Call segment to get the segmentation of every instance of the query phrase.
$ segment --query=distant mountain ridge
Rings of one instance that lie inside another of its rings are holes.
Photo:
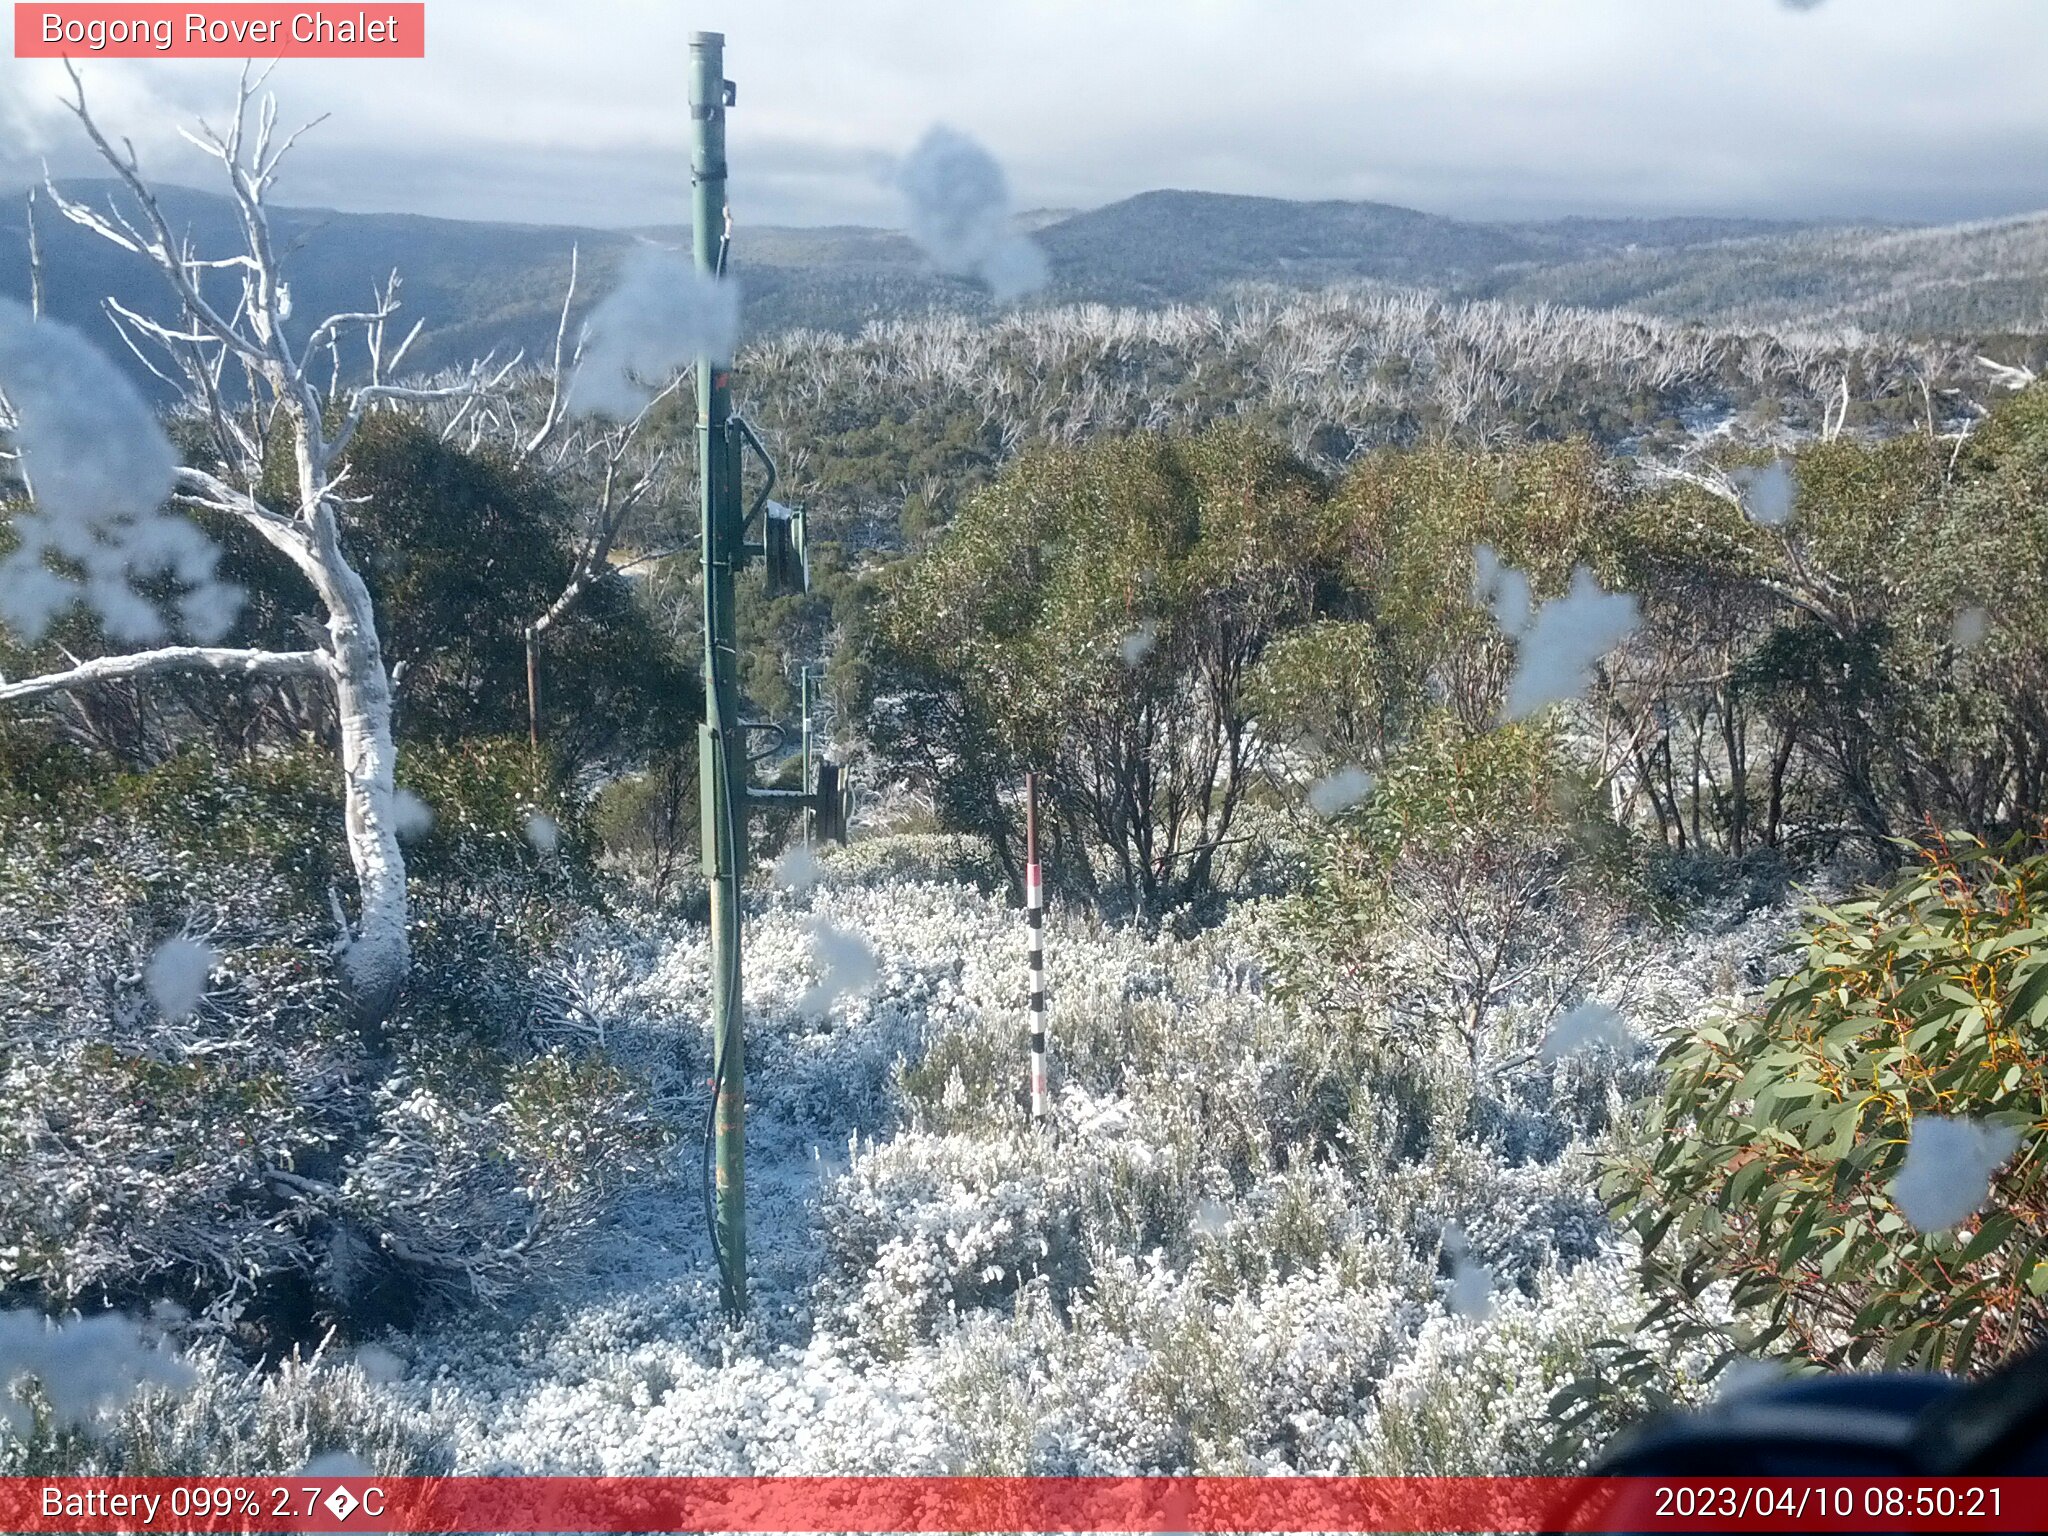
[[[1364,283],[1430,290],[1448,296],[1633,309],[1680,320],[1855,326],[1926,332],[2048,328],[2048,215],[1931,229],[1708,218],[1586,218],[1486,224],[1372,202],[1307,202],[1166,189],[1077,213],[1043,209],[1019,218],[1048,255],[1052,282],[1034,302],[1151,305],[1209,300],[1243,283],[1302,288]],[[551,343],[573,246],[581,252],[580,310],[609,288],[621,257],[638,241],[685,244],[680,229],[599,230],[280,207],[272,211],[303,322],[364,304],[372,284],[397,269],[408,315],[428,322],[413,360],[431,369],[491,351],[540,355]],[[869,227],[739,227],[733,251],[751,335],[798,327],[850,331],[872,321],[937,310],[986,313],[990,305],[974,284],[935,273],[904,234]],[[139,260],[66,223],[44,198],[40,212],[48,309],[56,317],[104,335],[103,297],[148,310],[161,305],[161,289]],[[235,224],[226,198],[168,185],[159,192],[172,221],[204,250],[231,249]],[[23,201],[0,203],[0,294],[25,299],[28,290]],[[74,182],[65,191],[102,202],[117,190],[111,182]]]

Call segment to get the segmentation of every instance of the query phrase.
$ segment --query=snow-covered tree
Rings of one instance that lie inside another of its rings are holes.
[[[196,672],[243,678],[297,678],[324,682],[333,692],[345,795],[346,839],[361,898],[352,922],[335,899],[339,952],[359,1019],[371,1023],[389,1012],[409,967],[406,878],[396,822],[391,677],[384,661],[370,591],[343,549],[345,452],[365,417],[378,406],[474,396],[494,381],[480,363],[458,378],[423,387],[392,382],[418,326],[387,353],[385,332],[398,307],[395,275],[363,311],[327,316],[293,339],[291,298],[264,201],[298,133],[278,136],[276,102],[244,73],[227,133],[204,126],[187,138],[221,164],[240,224],[240,250],[206,257],[175,231],[126,141],[117,150],[88,110],[83,83],[73,70],[71,110],[127,195],[102,209],[46,188],[63,216],[154,266],[168,285],[177,316],[158,320],[108,299],[107,312],[132,352],[180,396],[206,434],[210,463],[181,464],[174,473],[176,503],[238,520],[288,558],[318,598],[325,617],[319,644],[298,652],[179,644],[94,658],[39,676],[0,682],[0,701],[25,700],[109,683]],[[368,369],[360,383],[343,384],[341,341],[359,333],[367,345]],[[282,493],[266,491],[266,472],[285,457],[292,466]],[[224,277],[232,303],[220,302]]]

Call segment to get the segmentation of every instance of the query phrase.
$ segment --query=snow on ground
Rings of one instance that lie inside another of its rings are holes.
[[[1281,1010],[1234,927],[1193,941],[1154,940],[1054,914],[1047,943],[1062,1129],[1034,1135],[1022,1118],[1024,930],[1018,914],[964,886],[834,876],[762,898],[747,924],[751,1316],[741,1327],[721,1319],[699,1184],[708,950],[702,928],[649,921],[591,937],[563,965],[562,984],[616,1056],[649,1075],[683,1131],[664,1179],[629,1192],[570,1280],[504,1314],[456,1318],[419,1337],[387,1339],[373,1390],[448,1439],[458,1469],[601,1473],[1118,1472],[1182,1467],[1447,1472],[1527,1469],[1545,1437],[1541,1404],[1589,1341],[1625,1326],[1643,1308],[1630,1267],[1588,1194],[1588,1125],[1638,1089],[1657,1039],[1730,991],[1755,986],[1785,915],[1775,907],[1706,920],[1629,955],[1625,1005],[1637,1035],[1532,1068],[1515,1101],[1476,1117],[1471,1141],[1400,1149],[1428,1129],[1427,1082],[1325,1105],[1334,1081],[1310,1070],[1342,1037]],[[819,933],[845,935],[873,954],[873,980],[833,996],[818,986],[834,959]],[[1470,1274],[1489,1275],[1488,1306],[1469,1306]],[[1563,1122],[1559,1135],[1531,1137],[1531,1114]]]
[[[589,930],[550,966],[552,1024],[642,1077],[678,1136],[658,1176],[630,1187],[565,1268],[507,1305],[331,1350],[257,1380],[215,1350],[175,1401],[134,1410],[127,1465],[247,1472],[293,1470],[319,1454],[349,1453],[380,1472],[741,1473],[1122,1473],[1185,1470],[1442,1474],[1545,1471],[1548,1396],[1579,1371],[1591,1342],[1625,1332],[1649,1305],[1592,1189],[1597,1141],[1655,1081],[1654,1053],[1669,1036],[1760,988],[1790,914],[1777,902],[1694,898],[1687,927],[1644,931],[1570,1002],[1614,1027],[1567,1029],[1573,1050],[1539,1049],[1562,1015],[1555,978],[1533,977],[1487,1031],[1492,1058],[1283,1002],[1255,955],[1270,910],[1248,903],[1220,928],[1187,940],[1105,928],[1056,908],[1046,928],[1056,1126],[1033,1129],[1025,1112],[1024,928],[1020,914],[967,886],[914,877],[900,840],[878,839],[821,859],[815,878],[753,898],[746,944],[751,1316],[726,1321],[704,1232],[701,1135],[708,1092],[706,933],[700,925],[633,913]],[[1702,1396],[1701,1361],[1674,1360],[1660,1385],[1682,1400]]]

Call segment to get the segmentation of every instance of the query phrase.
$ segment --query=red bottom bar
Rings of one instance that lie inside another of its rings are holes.
[[[2048,1531],[2048,1478],[1858,1479],[1175,1477],[1143,1478],[342,1478],[283,1476],[272,1478],[0,1478],[0,1530],[25,1533],[178,1532],[1107,1532],[2028,1532]]]

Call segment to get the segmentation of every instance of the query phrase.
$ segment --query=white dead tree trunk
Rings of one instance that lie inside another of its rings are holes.
[[[352,923],[336,899],[337,949],[360,1022],[371,1026],[389,1014],[409,968],[406,873],[396,831],[391,679],[384,662],[369,589],[343,552],[340,520],[345,450],[368,413],[382,404],[438,400],[481,393],[510,368],[486,380],[482,363],[453,385],[419,389],[387,382],[418,328],[388,357],[383,354],[384,327],[396,308],[395,284],[387,285],[370,310],[322,319],[297,346],[286,333],[291,310],[264,199],[297,133],[277,139],[274,97],[251,109],[262,83],[243,76],[231,127],[224,137],[208,127],[185,137],[220,162],[230,184],[243,247],[229,256],[204,259],[173,231],[126,141],[117,152],[88,111],[82,83],[73,69],[73,112],[136,206],[99,211],[44,187],[55,207],[69,220],[151,263],[167,281],[181,316],[174,324],[152,319],[108,299],[107,311],[131,350],[165,380],[179,387],[208,429],[217,465],[178,470],[178,500],[241,521],[287,558],[317,595],[326,614],[323,648],[288,653],[181,646],[100,658],[43,676],[0,684],[0,701],[30,698],[105,682],[196,671],[247,678],[320,677],[332,687],[338,725],[347,846],[358,884],[360,905]],[[325,390],[315,383],[311,367],[323,351],[338,362],[341,337],[361,331],[370,351],[370,383],[342,389],[337,365]],[[258,496],[270,446],[283,433],[297,480],[289,504],[269,506]],[[232,309],[219,308],[205,288],[217,273],[239,277],[240,293]]]

